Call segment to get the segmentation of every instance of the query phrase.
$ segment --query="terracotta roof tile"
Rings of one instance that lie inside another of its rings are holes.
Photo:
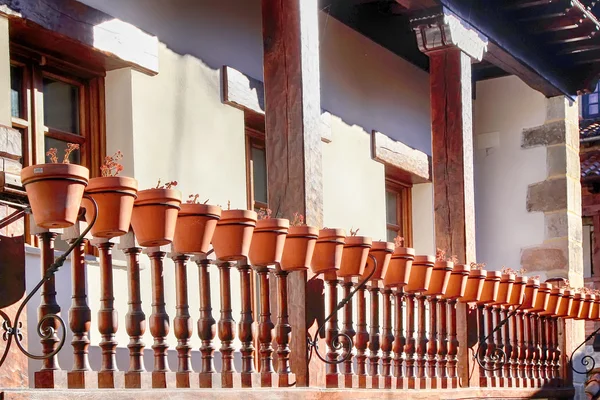
[[[580,120],[579,127],[580,139],[591,138],[600,136],[600,118],[595,119],[590,119]]]
[[[600,177],[600,151],[596,150],[582,153],[580,157],[581,167],[581,180],[588,179],[594,177]]]

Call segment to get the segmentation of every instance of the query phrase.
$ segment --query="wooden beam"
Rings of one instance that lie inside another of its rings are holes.
[[[321,228],[323,207],[321,139],[319,133],[320,101],[318,0],[262,0],[265,108],[266,120],[266,148],[268,187],[268,203],[274,214],[290,218],[295,211],[305,215],[307,224]],[[289,293],[290,323],[292,327],[291,358],[292,369],[296,376],[297,386],[304,387],[308,385],[307,345],[305,338],[307,330],[305,318],[306,312],[306,272],[301,271],[289,274]]]

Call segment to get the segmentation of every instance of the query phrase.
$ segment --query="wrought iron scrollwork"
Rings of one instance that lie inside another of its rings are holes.
[[[25,349],[22,343],[23,335],[21,331],[22,325],[20,318],[23,311],[28,303],[46,282],[51,279],[54,275],[63,265],[72,251],[81,243],[92,228],[96,221],[98,212],[98,207],[96,201],[90,196],[84,195],[92,204],[94,208],[94,213],[91,221],[87,227],[62,255],[59,256],[49,267],[40,281],[26,297],[19,307],[15,315],[14,323],[12,323],[8,315],[0,309],[0,316],[3,320],[2,327],[3,332],[2,337],[6,344],[4,351],[0,360],[0,367],[2,366],[7,357],[13,341],[22,353],[29,358],[37,360],[49,359],[59,353],[64,346],[67,334],[66,325],[63,319],[58,314],[47,314],[42,317],[37,325],[37,332],[41,339],[48,339],[54,335],[55,329],[51,326],[44,326],[46,321],[55,320],[58,322],[62,331],[62,336],[55,350],[50,353],[41,355],[36,355],[29,352]],[[0,221],[0,226],[4,225],[8,219],[15,221],[14,214]],[[21,211],[22,216],[31,211],[27,209]]]
[[[333,337],[330,344],[335,351],[343,349],[342,357],[336,360],[328,360],[319,353],[318,348],[318,338],[323,329],[331,318],[348,303],[357,291],[365,287],[367,283],[374,274],[377,268],[377,261],[375,257],[369,254],[369,258],[373,261],[373,268],[369,275],[355,287],[353,291],[339,302],[335,308],[325,320],[321,324],[315,333],[313,338],[307,337],[307,341],[309,350],[309,361],[312,356],[313,351],[321,361],[327,364],[340,364],[349,359],[352,355],[353,340],[350,336],[343,332],[339,332],[335,337]],[[344,341],[341,340],[343,337]]]
[[[600,332],[600,327],[594,331],[594,332],[587,336],[585,340],[574,349],[569,359],[569,364],[571,368],[575,373],[580,374],[586,375],[595,368],[596,363],[592,355],[584,355],[580,361],[580,363],[584,366],[585,370],[583,371],[576,369],[574,365],[573,359],[577,351],[590,340],[595,337],[598,332]]]

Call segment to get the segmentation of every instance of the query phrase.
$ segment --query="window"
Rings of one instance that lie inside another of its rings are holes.
[[[599,101],[599,97],[600,91],[599,92],[600,82],[596,87],[593,93],[588,94],[582,96],[582,110],[583,118],[589,118],[600,117]]]
[[[264,132],[246,126],[246,147],[247,169],[247,176],[248,208],[256,210],[268,208],[267,168],[266,167],[266,154],[264,136]]]
[[[393,242],[394,238],[398,235],[402,236],[405,240],[405,246],[412,246],[411,189],[411,187],[389,179],[386,182],[386,218],[387,240]]]

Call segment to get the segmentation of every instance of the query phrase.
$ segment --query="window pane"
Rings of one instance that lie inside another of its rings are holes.
[[[598,114],[599,110],[599,108],[598,104],[593,104],[595,105],[589,105],[588,111],[588,115],[593,115]]]
[[[392,192],[386,191],[386,222],[389,224],[397,224],[397,192]]]
[[[253,147],[251,147],[252,156],[254,191],[254,201],[262,202],[267,204],[267,181],[266,158],[266,154],[264,149]]]
[[[58,162],[62,163],[68,143],[64,141],[58,140],[51,137],[45,136],[45,151],[44,155],[51,148],[57,148],[57,154]],[[80,164],[80,150],[76,150],[71,153],[69,158],[69,162],[75,164]],[[46,162],[50,162],[48,157],[46,157]]]
[[[598,93],[593,93],[588,95],[588,103],[590,104],[594,104],[598,103]]]
[[[387,241],[390,242],[394,242],[394,240],[398,234],[398,232],[397,231],[388,229],[387,232]]]
[[[72,133],[79,134],[79,87],[62,82],[44,78],[43,84],[44,86],[44,122],[47,127],[56,129]]]
[[[12,65],[10,69],[11,77],[11,116],[16,117],[22,117],[22,89],[23,69],[13,66]]]

